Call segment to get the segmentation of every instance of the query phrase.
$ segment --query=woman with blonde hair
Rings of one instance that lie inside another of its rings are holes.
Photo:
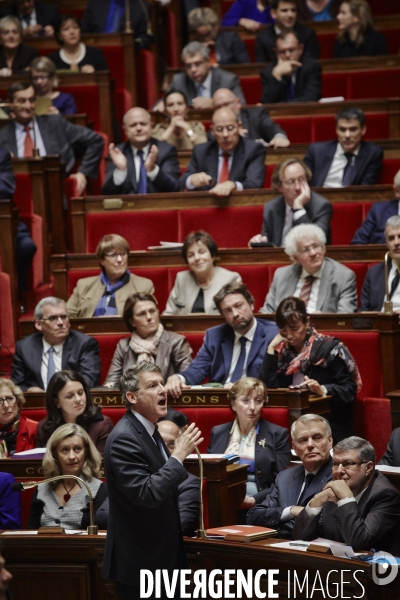
[[[366,56],[388,55],[388,50],[384,35],[380,32],[376,30],[369,6],[366,0],[345,0],[340,6],[337,16],[338,26],[339,33],[334,45],[333,58],[342,58]]]
[[[31,62],[38,54],[37,50],[22,42],[22,27],[20,21],[15,17],[10,15],[0,19],[0,75],[4,76],[8,76],[21,73],[29,70],[29,66]]]
[[[1,378],[0,381],[0,458],[7,458],[11,456],[16,452],[20,452],[35,448],[36,434],[38,423],[20,414],[21,409],[25,403],[25,399],[22,390],[10,380]]]
[[[69,529],[85,529],[89,524],[89,500],[86,488],[78,481],[71,476],[79,477],[85,481],[91,490],[94,500],[94,512],[98,509],[107,496],[107,487],[100,479],[101,457],[86,431],[75,423],[67,423],[54,431],[47,444],[43,464],[44,477],[48,478],[63,475],[64,479],[43,484],[37,487],[32,499],[28,528],[36,529],[42,526],[60,526]]]
[[[56,75],[56,65],[47,57],[37,57],[32,62],[30,66],[30,78],[36,94],[36,99],[47,98],[52,102],[45,114],[76,114],[77,112],[75,101],[72,94],[61,92],[54,89],[59,84]]]

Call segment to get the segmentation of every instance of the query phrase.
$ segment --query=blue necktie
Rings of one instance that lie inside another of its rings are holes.
[[[239,380],[242,376],[246,355],[246,344],[247,338],[243,336],[240,339],[241,348],[240,353],[238,360],[231,377],[231,383],[234,383]]]
[[[155,429],[152,437],[156,443],[163,459],[165,463],[167,458],[167,457],[163,446],[160,434],[159,434],[157,425],[155,425]]]
[[[204,85],[203,84],[199,84],[198,89],[198,93],[200,97],[205,97],[205,93],[206,89]]]
[[[294,100],[295,98],[295,87],[292,78],[289,79],[288,93],[287,93],[289,101],[290,100]]]
[[[144,164],[143,150],[138,150],[137,153],[140,159],[140,169],[139,173],[138,190],[138,194],[146,194],[147,192],[147,173]]]
[[[54,356],[53,356],[55,351],[54,347],[51,346],[48,351],[48,361],[47,380],[47,384],[48,384],[52,376],[55,374],[56,370],[54,360]]]
[[[351,153],[346,153],[344,154],[347,160],[348,161],[343,173],[342,185],[344,186],[348,186],[352,184],[353,179],[355,163],[355,155]]]
[[[119,31],[122,18],[124,14],[125,8],[125,0],[111,0],[109,10],[107,17],[104,33],[115,33]]]
[[[308,491],[315,477],[315,475],[309,472],[306,476],[305,480],[305,484],[302,492],[298,500],[297,505],[301,505],[307,497],[308,493]]]

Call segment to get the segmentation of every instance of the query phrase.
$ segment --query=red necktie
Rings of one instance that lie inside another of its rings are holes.
[[[223,162],[219,175],[218,179],[218,183],[222,183],[229,180],[229,161],[230,155],[227,153],[223,153]]]
[[[306,306],[307,307],[311,293],[313,282],[315,278],[314,276],[310,275],[305,278],[305,282],[302,288],[301,287],[299,298],[304,301],[304,302]]]
[[[26,135],[24,145],[24,157],[32,157],[33,155],[33,147],[34,147],[32,139],[30,133],[30,129],[29,124],[25,126]]]

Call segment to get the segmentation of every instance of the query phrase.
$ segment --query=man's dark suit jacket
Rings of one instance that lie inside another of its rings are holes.
[[[152,193],[171,192],[175,191],[177,181],[180,175],[180,170],[178,162],[176,148],[168,143],[151,138],[150,142],[150,146],[154,144],[158,147],[159,151],[156,163],[160,168],[159,172],[156,178],[151,182],[147,177],[147,192]],[[102,188],[102,194],[128,194],[137,193],[138,182],[136,180],[136,172],[132,150],[129,142],[127,141],[117,146],[127,158],[127,168],[128,172],[125,181],[120,185],[116,186],[113,180],[113,175],[116,168],[111,159],[108,159],[106,178],[105,182]]]
[[[298,5],[298,19],[301,21],[312,21],[314,16],[313,12],[309,9],[306,3],[306,0],[299,0]],[[339,10],[342,0],[333,0],[328,10],[331,16],[332,20],[334,20]]]
[[[268,111],[261,107],[256,107],[254,108],[242,108],[240,112],[240,118],[243,128],[248,130],[247,137],[253,140],[261,138],[267,142],[269,142],[279,133],[286,136],[286,132],[270,117]]]
[[[329,245],[331,236],[330,223],[333,211],[332,205],[327,199],[313,191],[312,190],[310,200],[304,207],[306,214],[293,222],[293,227],[300,224],[311,223],[317,225],[324,231],[327,237],[327,242]],[[286,208],[284,196],[280,196],[265,204],[264,208],[262,234],[268,237],[268,241],[279,247],[283,244],[282,235],[285,220]]]
[[[273,528],[278,529],[278,537],[281,538],[291,539],[293,526],[295,521],[294,517],[287,521],[281,523],[280,520],[283,510],[288,507],[298,505],[298,500],[305,477],[305,470],[303,464],[281,471],[278,475],[275,481],[275,486],[273,490],[265,499],[262,503],[255,506],[247,512],[247,524]],[[311,498],[322,490],[326,484],[332,479],[331,458],[329,457],[328,461],[321,467],[310,485],[307,495],[300,504],[301,506],[305,506]]]
[[[110,506],[109,520],[103,565],[103,577],[125,585],[139,587],[140,569],[166,569],[170,570],[182,568],[187,564],[182,536],[178,505],[178,485],[187,479],[188,475],[182,464],[171,456],[165,464],[157,446],[145,428],[129,409],[109,435],[106,445],[104,459]],[[167,457],[169,452],[164,444]]]
[[[393,430],[385,453],[380,460],[378,464],[383,465],[396,466],[400,466],[400,427]]]
[[[355,163],[353,171],[353,178],[350,185],[372,185],[378,183],[383,155],[383,150],[371,142],[361,141],[359,153],[355,158]],[[310,186],[323,186],[334,158],[338,143],[336,139],[328,142],[319,142],[310,144],[304,159],[304,161],[310,169],[313,175],[311,181],[309,182]]]
[[[283,78],[280,82],[271,74],[275,64],[265,67],[260,74],[263,87],[261,103],[297,102],[316,101],[321,98],[321,87],[322,83],[321,72],[321,68],[318,62],[313,59],[301,57],[302,66],[298,68],[296,72],[295,97],[293,100],[288,99],[288,94],[289,78]]]
[[[309,519],[304,509],[297,518],[293,530],[293,539],[310,540],[321,537],[336,541],[342,542],[353,547],[353,551],[369,550],[373,547],[375,551],[387,551],[395,556],[399,556],[400,550],[400,494],[384,475],[375,470],[371,481],[358,502],[349,502],[340,507],[332,502],[326,502],[323,506],[320,516]]]
[[[104,142],[100,135],[93,131],[85,127],[75,125],[67,121],[59,115],[43,115],[36,118],[47,154],[60,155],[60,159],[66,166],[66,172],[69,173],[74,165],[75,161],[74,144],[83,149],[83,153],[78,171],[84,174],[86,177],[96,179],[98,173],[97,169],[102,156]],[[0,147],[18,156],[15,128],[14,122],[10,122],[0,130]]]
[[[63,347],[62,358],[62,369],[76,371],[82,375],[90,388],[99,385],[101,368],[98,342],[92,337],[71,329]],[[24,390],[34,386],[44,389],[44,385],[41,374],[41,365],[43,349],[43,337],[41,333],[35,333],[18,341],[13,361],[11,378],[13,382]]]
[[[35,3],[36,15],[37,24],[44,26],[50,25],[55,28],[59,19],[59,13],[58,8],[56,4],[44,3],[36,1]],[[19,19],[19,13],[15,2],[13,5],[2,9],[0,13],[1,17],[8,15],[13,15]]]
[[[219,30],[217,36],[215,44],[215,51],[217,58],[219,64],[228,64],[251,63],[245,43],[236,32],[232,32]]]
[[[290,463],[291,454],[288,439],[288,430],[282,427],[260,418],[259,423],[259,432],[256,438],[255,445],[255,479],[258,492],[254,497],[257,503],[262,502],[274,489],[274,482],[279,472],[287,468]],[[211,431],[211,437],[208,449],[208,453],[224,454],[229,443],[230,433],[233,423],[231,422],[213,427]],[[260,445],[260,441],[265,442]]]
[[[255,48],[256,62],[275,62],[276,60],[275,48],[277,35],[273,24],[271,24],[257,34]],[[294,27],[294,31],[297,35],[300,43],[304,44],[304,49],[302,57],[314,59],[318,59],[320,54],[320,49],[318,40],[315,31],[311,28],[296,22]]]
[[[188,369],[180,373],[189,385],[199,385],[208,377],[210,381],[224,384],[228,376],[232,360],[233,348],[235,338],[234,331],[231,326],[226,323],[206,330],[203,344],[194,360]],[[246,372],[247,376],[258,378],[264,355],[269,344],[278,332],[276,325],[269,321],[257,319],[257,326],[248,357]]]
[[[86,6],[81,22],[81,28],[83,33],[103,33],[106,26],[111,0],[88,0]],[[137,0],[130,0],[130,12],[131,26],[135,34],[135,41],[140,40],[139,44],[140,48],[147,48],[152,40],[152,36],[148,35],[147,30],[147,23],[146,16],[143,9],[143,5]],[[125,31],[125,13],[119,23],[119,32]]]
[[[393,216],[398,215],[399,203],[399,199],[382,202],[377,202],[373,204],[365,220],[359,229],[355,233],[353,238],[350,244],[383,244],[386,242],[385,233],[385,226],[388,219]]]
[[[11,199],[15,191],[16,186],[16,182],[12,167],[12,163],[10,153],[2,149],[0,149],[0,199]]]
[[[240,84],[238,76],[218,67],[215,67],[211,69],[212,76],[211,81],[211,97],[219,88],[226,88],[231,90],[241,101],[244,105],[246,103]],[[175,75],[174,76],[171,85],[171,89],[183,92],[190,106],[194,98],[198,97],[198,91],[194,82],[190,79],[186,73],[180,73]]]
[[[228,180],[242,183],[244,189],[251,189],[262,188],[265,176],[265,160],[266,150],[264,146],[249,139],[240,137],[239,142],[234,151],[233,156],[232,164]],[[177,188],[183,191],[186,187],[186,181],[189,176],[196,173],[204,172],[210,175],[217,183],[218,173],[218,143],[214,140],[209,142],[195,146],[188,167],[177,183]],[[207,187],[199,188],[204,190],[210,189],[213,185]]]
[[[360,311],[381,311],[385,297],[385,267],[383,262],[369,268],[363,283],[361,294],[361,300]],[[389,261],[389,273],[391,268],[391,261]]]

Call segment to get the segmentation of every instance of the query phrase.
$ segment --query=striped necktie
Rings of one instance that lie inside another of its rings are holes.
[[[315,279],[314,275],[309,275],[305,278],[305,282],[302,288],[301,287],[299,298],[304,301],[304,302],[306,306],[307,307],[310,297],[313,283]]]

